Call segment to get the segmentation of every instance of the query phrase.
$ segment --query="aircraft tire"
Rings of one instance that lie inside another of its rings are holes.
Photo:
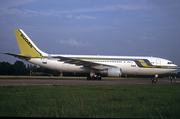
[[[101,77],[98,77],[98,80],[101,80]]]

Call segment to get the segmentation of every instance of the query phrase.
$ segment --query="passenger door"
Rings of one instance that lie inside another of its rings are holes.
[[[156,66],[161,66],[161,60],[160,59],[156,59]]]
[[[47,58],[42,58],[42,62],[43,64],[47,64]]]

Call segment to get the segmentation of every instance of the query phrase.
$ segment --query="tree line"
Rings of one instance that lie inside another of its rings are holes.
[[[29,72],[27,68],[26,67],[26,66],[23,62],[19,61],[17,61],[13,64],[11,64],[7,62],[0,62],[0,75],[28,75]]]
[[[35,65],[28,64],[27,66],[21,61],[17,61],[13,64],[11,64],[7,62],[0,62],[0,75],[20,75],[25,76],[32,75],[33,73],[34,72],[41,72],[41,75],[60,75],[60,72],[47,69],[39,67],[38,67]],[[34,74],[36,75],[35,73]]]
[[[7,62],[0,62],[0,75],[17,75],[28,76],[33,75],[50,76],[60,76],[61,72],[59,71],[51,70],[46,68],[40,67],[39,67],[36,65],[29,64],[27,65],[22,62],[17,60],[14,64],[11,64]],[[85,77],[89,75],[89,73],[75,73],[63,72],[63,76],[81,76]],[[160,77],[175,77],[175,76],[179,78],[180,78],[180,72],[176,73],[172,73],[161,75],[158,76]],[[139,76],[129,75],[126,77],[153,77],[151,76]],[[105,76],[107,75],[102,75]]]
[[[0,75],[12,75],[31,76],[36,75],[45,76],[60,76],[60,75],[62,72],[49,69],[41,67],[39,67],[36,65],[29,64],[27,65],[25,64],[21,61],[17,61],[13,64],[8,63],[10,62],[0,62]],[[63,72],[63,76],[86,76],[89,74],[85,73],[81,74],[82,73],[75,73]]]

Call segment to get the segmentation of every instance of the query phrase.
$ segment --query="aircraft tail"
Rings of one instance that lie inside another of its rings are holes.
[[[31,40],[24,32],[23,30],[19,29],[14,29],[14,33],[16,37],[17,42],[21,53],[20,55],[33,57],[37,57],[39,58],[43,56],[47,56],[49,54],[45,53],[38,48]]]

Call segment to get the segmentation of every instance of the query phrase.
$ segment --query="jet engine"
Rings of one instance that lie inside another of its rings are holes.
[[[99,72],[101,73],[109,75],[107,76],[110,77],[121,77],[122,73],[122,72],[120,68],[107,68],[109,69]]]

